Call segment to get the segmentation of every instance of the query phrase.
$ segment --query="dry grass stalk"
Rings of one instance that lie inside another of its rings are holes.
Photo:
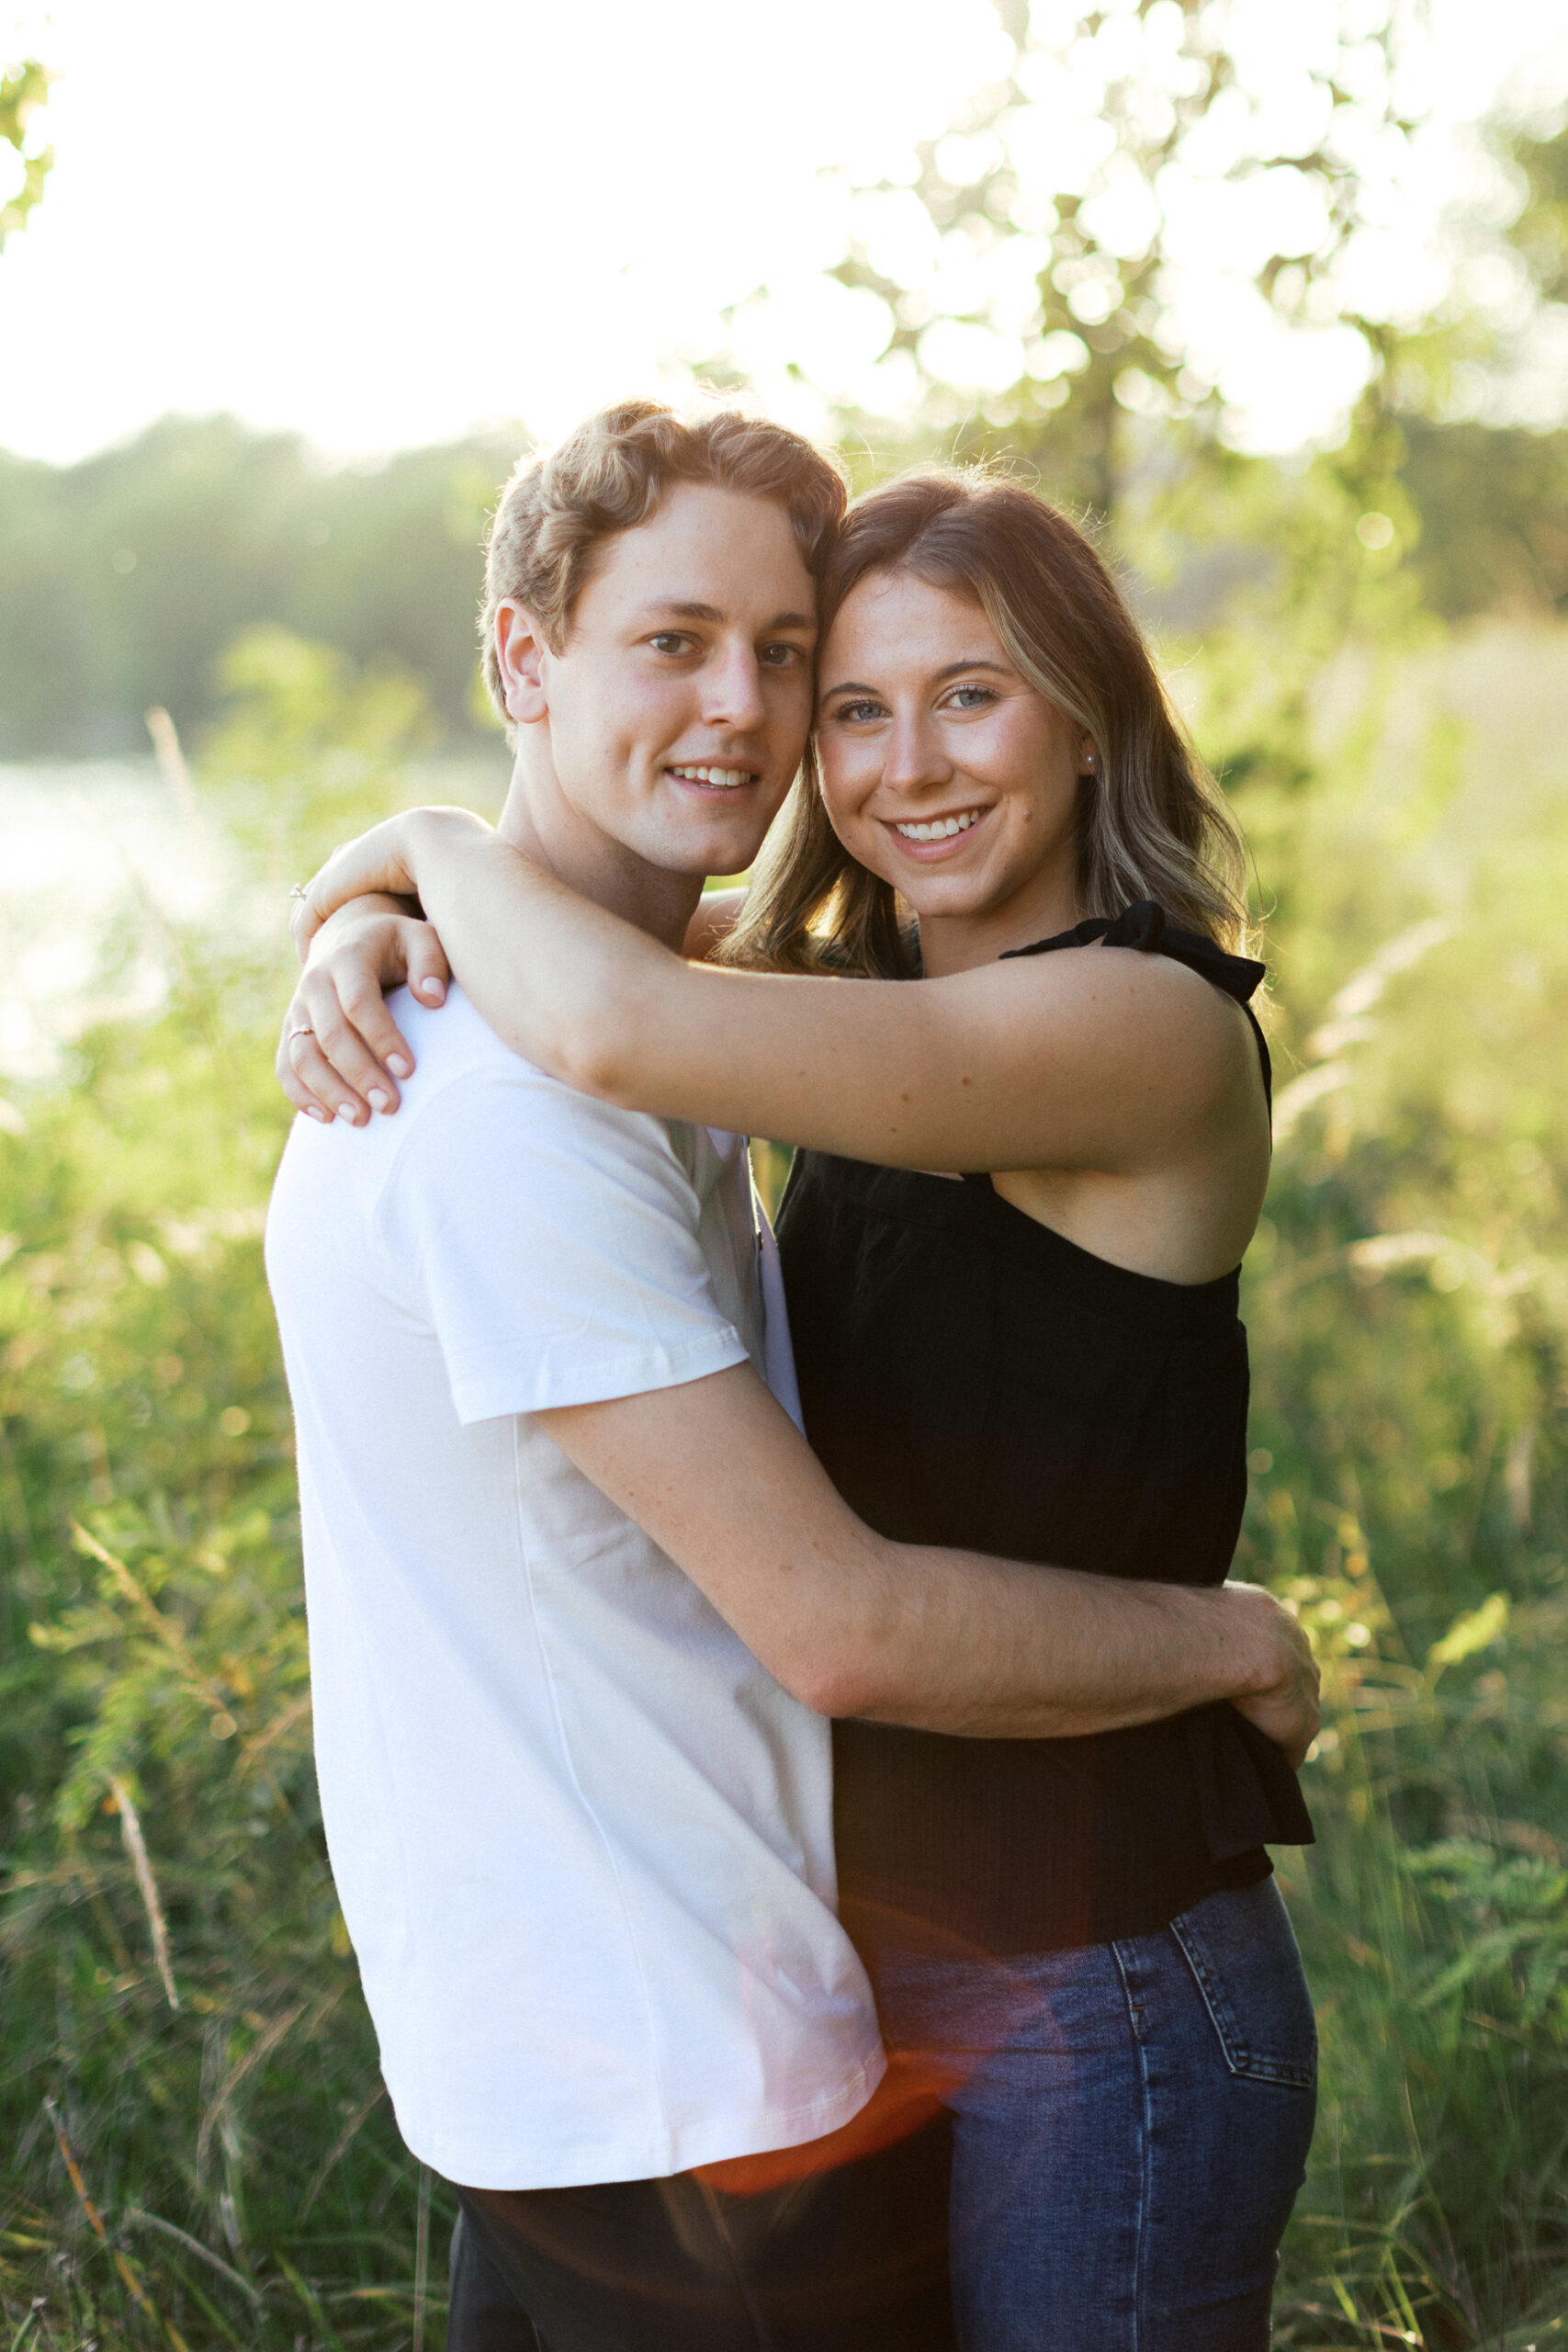
[[[246,2298],[258,2310],[263,2306],[263,2297],[255,2286],[199,2239],[160,2216],[134,2205],[122,2217],[123,2224],[147,2227],[160,2233],[198,2257]]]
[[[344,2154],[361,2128],[385,2096],[385,2086],[378,2083],[355,2110],[321,2163],[299,2209],[300,2221],[306,2218],[331,2174]]]
[[[108,1785],[120,1818],[122,1839],[130,1859],[150,1925],[154,1960],[171,2010],[178,2011],[180,2004],[173,1975],[165,1918],[136,1808],[121,1778],[110,1775]]]
[[[414,2290],[411,2352],[423,2352],[428,2282],[429,2229],[432,2177],[429,2165],[421,2165],[420,2170],[417,2215]]]
[[[107,1569],[118,1591],[134,1606],[145,1625],[173,1657],[181,1668],[187,1688],[214,1712],[228,1713],[227,1693],[203,1674],[178,1623],[159,1608],[123,1560],[111,1553],[73,1518],[69,1524],[76,1547]]]
[[[91,2197],[54,2100],[47,2095],[43,2101],[67,2174],[84,2213],[98,2240],[110,2252],[115,2267],[141,2312],[156,2326],[161,2326],[175,2352],[189,2352],[182,2336],[173,2324],[164,2320],[146,2292],[134,2267],[120,2249],[111,2245],[105,2222]]]
[[[263,2030],[240,2062],[231,2070],[202,2119],[198,2132],[197,2164],[198,2177],[204,2173],[213,2133],[241,2083],[271,2054],[303,2014],[309,2004],[302,1999],[275,2018]]]

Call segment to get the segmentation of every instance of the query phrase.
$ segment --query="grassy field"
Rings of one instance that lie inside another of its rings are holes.
[[[1300,1608],[1323,1649],[1330,1706],[1308,1781],[1322,1842],[1284,1868],[1324,2030],[1324,2099],[1312,2174],[1288,2243],[1278,2313],[1284,2346],[1526,2346],[1568,2341],[1568,633],[1490,627],[1461,636],[1417,630],[1386,656],[1354,645],[1322,663],[1289,726],[1257,638],[1216,639],[1185,673],[1204,741],[1229,760],[1269,895],[1281,1113],[1278,1173],[1246,1283],[1256,1363],[1252,1485],[1242,1564]],[[269,1076],[282,959],[161,934],[166,1008],[82,1035],[54,1078],[0,1106],[0,1774],[3,1778],[0,2297],[10,2347],[391,2347],[438,2344],[446,2211],[397,2141],[324,1857],[313,1779],[289,1422],[262,1275],[259,1230],[287,1117]],[[289,879],[349,821],[400,791],[419,714],[385,686],[301,662],[275,640],[238,672],[239,716],[209,756],[209,808],[258,877]],[[118,953],[150,952],[133,915]]]

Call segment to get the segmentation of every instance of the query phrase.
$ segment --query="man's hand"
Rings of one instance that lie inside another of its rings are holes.
[[[384,990],[406,983],[425,1004],[441,1004],[450,974],[439,937],[431,925],[411,915],[394,899],[356,896],[312,933],[303,974],[286,1014],[275,1067],[279,1084],[295,1107],[321,1123],[339,1117],[359,1125],[375,1111],[392,1114],[400,1102],[396,1080],[412,1074],[414,1057],[385,1006]]]
[[[1250,1632],[1259,1645],[1258,1687],[1231,1694],[1231,1702],[1281,1748],[1292,1767],[1299,1768],[1318,1731],[1320,1721],[1320,1674],[1307,1634],[1298,1621],[1263,1589],[1235,1582],[1224,1586],[1220,1597],[1230,1608],[1250,1613]]]

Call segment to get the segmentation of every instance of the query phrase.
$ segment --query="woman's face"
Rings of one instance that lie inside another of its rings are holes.
[[[818,740],[826,806],[835,831],[855,860],[897,887],[928,926],[954,921],[963,928],[994,916],[1032,937],[1075,921],[1076,814],[1081,776],[1092,772],[1093,747],[1080,730],[1018,673],[976,601],[905,573],[869,575],[845,598],[826,641],[819,667]]]

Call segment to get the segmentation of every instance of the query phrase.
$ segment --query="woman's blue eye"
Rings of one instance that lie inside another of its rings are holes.
[[[882,716],[882,707],[873,702],[862,701],[840,706],[832,715],[835,719],[853,723],[863,723]]]
[[[981,685],[968,684],[956,688],[953,700],[958,707],[972,708],[995,699],[991,690]]]

